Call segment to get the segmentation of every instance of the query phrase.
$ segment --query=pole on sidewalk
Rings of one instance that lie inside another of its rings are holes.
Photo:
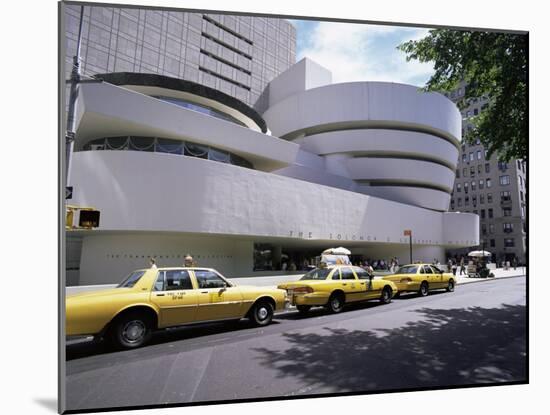
[[[410,261],[411,265],[413,263],[412,256],[412,231],[409,235],[409,240],[410,256]]]

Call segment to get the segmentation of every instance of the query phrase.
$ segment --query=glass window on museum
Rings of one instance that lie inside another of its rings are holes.
[[[512,209],[509,207],[505,207],[503,208],[502,209],[502,215],[506,217],[507,216],[511,216],[512,214]]]
[[[486,173],[490,173],[490,163],[486,163],[485,166],[485,171]]]
[[[487,196],[487,203],[493,203],[492,193],[488,193]]]
[[[504,246],[507,247],[514,247],[515,245],[514,238],[505,238],[504,241]]]
[[[510,176],[508,175],[502,175],[504,176],[499,176],[499,181],[500,185],[509,185],[510,183]]]
[[[503,223],[503,232],[506,233],[512,233],[513,231],[513,224],[511,223]]]
[[[276,268],[274,268],[273,259],[274,261],[273,254],[274,249],[272,245],[268,244],[254,243],[253,254],[253,270],[256,271],[272,270]]]
[[[490,208],[488,210],[488,218],[491,219],[493,218],[493,210],[494,209]]]

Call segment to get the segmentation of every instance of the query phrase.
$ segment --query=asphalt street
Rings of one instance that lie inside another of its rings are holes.
[[[235,324],[217,323],[206,326],[175,329],[157,333],[149,346],[130,351],[113,352],[101,344],[78,344],[67,347],[67,410],[194,402],[347,392],[369,392],[505,382],[526,382],[526,277],[518,277],[460,285],[454,293],[435,292],[426,297],[404,295],[387,305],[371,302],[349,307],[339,314],[331,315],[323,309],[312,309],[305,318],[294,311],[279,313],[269,327],[252,329],[245,320]]]

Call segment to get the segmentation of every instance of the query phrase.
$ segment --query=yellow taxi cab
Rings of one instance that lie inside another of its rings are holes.
[[[278,288],[286,290],[291,304],[296,306],[299,312],[306,313],[313,306],[323,306],[333,313],[339,313],[347,303],[378,299],[385,304],[390,302],[397,288],[393,282],[374,278],[368,274],[366,270],[352,265],[334,265],[336,266],[315,268],[306,274],[298,281],[279,285]]]
[[[425,263],[402,265],[393,275],[384,276],[384,279],[394,282],[398,290],[397,296],[402,292],[416,292],[422,296],[426,296],[432,290],[445,289],[449,292],[454,291],[455,285],[455,278],[452,273],[445,273],[434,265]]]
[[[226,279],[214,269],[193,267],[182,267],[178,268],[153,268],[134,271],[122,282],[116,288],[92,292],[85,292],[66,296],[66,336],[93,335],[109,338],[118,348],[136,348],[146,343],[154,330],[193,323],[224,320],[236,320],[246,317],[256,326],[265,326],[271,322],[275,310],[283,309],[287,300],[285,291],[273,288],[246,286],[237,286]]]

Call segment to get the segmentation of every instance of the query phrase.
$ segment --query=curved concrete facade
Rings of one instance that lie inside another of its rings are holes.
[[[470,214],[450,214],[448,221],[438,212],[291,178],[202,159],[165,154],[130,151],[84,151],[75,153],[71,184],[74,188],[73,205],[93,206],[101,211],[101,231],[92,234],[109,239],[113,234],[131,232],[162,233],[224,237],[238,236],[242,240],[254,238],[281,238],[299,240],[324,246],[336,243],[348,246],[365,246],[369,244],[406,245],[409,239],[403,236],[403,229],[413,229],[415,246],[437,248],[440,257],[444,246],[476,245],[477,216]],[[86,273],[98,270],[90,265],[88,271],[81,265],[81,281],[91,281],[94,277]],[[238,266],[234,272],[244,272]],[[135,260],[143,266],[144,260]]]
[[[301,149],[322,157],[325,162],[324,170],[331,174],[352,180],[356,183],[355,190],[383,198],[441,211],[447,210],[454,182],[461,132],[461,116],[454,103],[439,93],[424,93],[414,86],[380,82],[355,82],[322,86],[288,93],[264,113],[264,117],[274,134],[299,144]],[[288,175],[289,167],[283,170]],[[303,165],[299,172],[303,175]]]

